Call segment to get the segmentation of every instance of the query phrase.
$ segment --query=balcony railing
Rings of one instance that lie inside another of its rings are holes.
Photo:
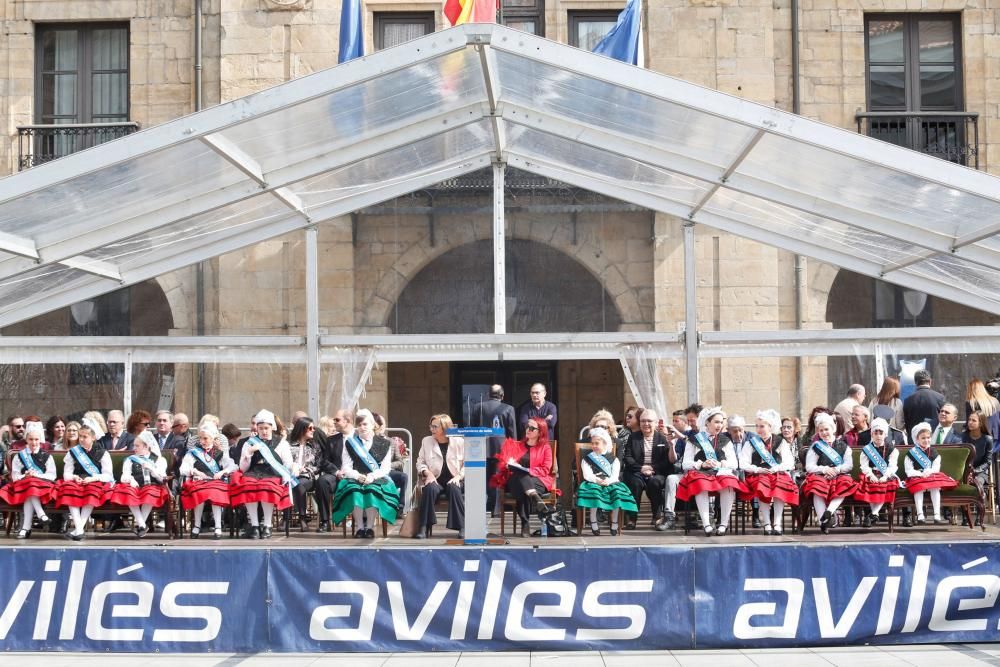
[[[19,170],[23,170],[130,134],[139,129],[139,124],[134,122],[117,122],[111,123],[62,124],[50,125],[29,125],[17,127],[19,150]]]
[[[957,112],[872,112],[856,113],[856,119],[859,132],[884,141],[932,155],[952,162],[979,169],[978,148],[978,113]]]

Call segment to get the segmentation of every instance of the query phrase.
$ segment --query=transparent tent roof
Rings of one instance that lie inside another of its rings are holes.
[[[486,167],[497,159],[517,168],[957,301],[975,295],[978,307],[1000,314],[1000,178],[497,25],[467,25],[441,32],[49,163],[0,181],[0,327]]]

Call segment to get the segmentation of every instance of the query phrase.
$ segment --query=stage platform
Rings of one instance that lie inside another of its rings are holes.
[[[508,517],[504,545],[516,546],[575,548],[580,547],[709,546],[753,545],[760,546],[860,543],[976,542],[1000,540],[1000,527],[987,522],[985,531],[978,527],[973,530],[961,525],[898,527],[891,534],[883,521],[875,528],[847,527],[837,528],[824,535],[814,526],[807,526],[802,534],[792,534],[787,526],[782,536],[768,536],[747,524],[745,535],[736,531],[721,537],[705,537],[700,529],[691,530],[686,537],[682,529],[660,532],[651,529],[648,513],[641,516],[635,530],[626,530],[614,537],[610,536],[607,524],[602,525],[600,536],[593,536],[588,525],[581,536],[523,538],[515,534]],[[91,529],[83,542],[71,542],[59,535],[34,532],[28,540],[15,540],[16,531],[7,538],[0,536],[0,548],[14,546],[22,547],[35,546],[72,548],[82,546],[117,547],[158,545],[174,548],[371,548],[398,547],[421,548],[456,546],[457,532],[444,528],[445,518],[442,514],[432,537],[421,540],[399,537],[402,519],[388,527],[388,536],[383,538],[379,529],[375,539],[354,539],[349,532],[345,539],[340,529],[324,534],[317,534],[313,525],[304,533],[296,526],[287,535],[276,528],[272,538],[265,540],[250,540],[236,536],[231,539],[227,528],[222,539],[214,540],[210,529],[195,540],[186,535],[179,539],[170,539],[161,531],[150,532],[140,540],[126,528],[109,534]],[[490,538],[500,538],[500,518],[491,518],[488,525]],[[532,521],[532,529],[538,529],[537,521]]]

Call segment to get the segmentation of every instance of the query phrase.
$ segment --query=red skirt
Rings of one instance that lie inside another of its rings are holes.
[[[899,487],[898,480],[894,479],[887,481],[883,481],[873,482],[864,475],[859,483],[858,488],[853,497],[859,501],[873,503],[890,503],[894,501],[896,491]]]
[[[802,489],[803,496],[815,495],[829,502],[837,498],[852,496],[860,486],[847,474],[840,474],[831,480],[820,474],[810,473],[807,477]]]
[[[141,487],[134,487],[130,484],[119,483],[115,485],[110,497],[110,502],[121,506],[140,506],[148,503],[154,507],[161,507],[166,503],[169,497],[169,492],[163,484],[147,484]]]
[[[781,472],[774,474],[747,474],[745,484],[748,488],[748,492],[740,494],[741,500],[748,501],[756,498],[765,503],[771,503],[776,498],[790,505],[798,505],[799,499],[799,488],[787,473]]]
[[[112,485],[104,482],[92,482],[86,483],[64,480],[60,480],[57,485],[53,495],[56,506],[83,507],[87,505],[100,506],[109,500],[112,492]]]
[[[941,472],[936,472],[927,477],[911,477],[906,480],[906,488],[911,494],[920,491],[924,491],[932,489],[950,489],[958,486],[958,482]]]
[[[53,497],[56,486],[54,482],[34,476],[26,476],[0,488],[0,499],[11,505],[22,505],[29,497],[38,497],[43,504],[47,502]]]
[[[231,483],[229,489],[230,500],[233,506],[242,505],[252,502],[261,502],[273,504],[279,511],[291,507],[292,503],[288,486],[282,483],[281,477],[273,477],[257,478],[246,475],[236,471],[231,477]]]
[[[677,491],[677,498],[683,501],[687,501],[699,494],[705,492],[712,493],[727,489],[732,489],[739,493],[745,493],[749,491],[745,484],[733,475],[711,475],[695,470],[689,470],[680,481]]]
[[[184,510],[190,510],[205,502],[211,502],[214,506],[227,507],[231,504],[229,483],[224,480],[189,480],[184,483],[181,490],[181,504]]]

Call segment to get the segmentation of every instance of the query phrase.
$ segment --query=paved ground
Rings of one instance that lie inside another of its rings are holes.
[[[22,667],[115,667],[137,664],[162,666],[182,664],[186,667],[299,667],[329,665],[341,665],[353,667],[633,667],[638,664],[650,667],[670,666],[713,667],[870,667],[945,667],[971,665],[1000,665],[1000,644],[908,645],[877,647],[834,647],[814,649],[629,652],[515,653],[330,654],[187,654],[183,655],[145,654],[120,655],[65,653],[4,653],[0,664]]]

